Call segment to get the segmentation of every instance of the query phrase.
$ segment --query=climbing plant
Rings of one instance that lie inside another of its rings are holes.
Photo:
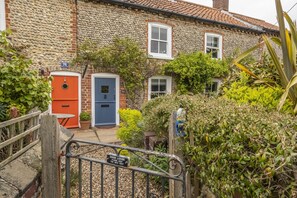
[[[99,48],[95,43],[90,40],[86,40],[81,46],[77,58],[73,61],[76,63],[88,65],[92,66],[96,69],[104,69],[104,71],[108,71],[119,74],[121,76],[122,84],[125,88],[128,106],[133,109],[139,109],[144,100],[145,94],[145,83],[146,79],[152,76],[157,70],[158,66],[154,61],[147,59],[147,55],[145,53],[140,47],[138,43],[133,40],[129,38],[115,38],[111,44],[103,48]]]
[[[37,107],[41,110],[46,110],[51,100],[50,95],[51,90],[49,78],[38,75],[38,71],[35,70],[30,67],[32,63],[22,52],[21,48],[14,45],[8,38],[11,33],[8,31],[2,31],[0,37],[0,102],[2,106],[12,107],[16,107],[20,114],[25,114],[30,110]]]

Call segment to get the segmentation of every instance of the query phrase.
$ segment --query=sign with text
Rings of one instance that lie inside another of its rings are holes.
[[[107,154],[107,161],[108,163],[117,165],[127,167],[130,165],[130,158],[126,156],[118,155],[112,153],[108,153],[110,154]]]

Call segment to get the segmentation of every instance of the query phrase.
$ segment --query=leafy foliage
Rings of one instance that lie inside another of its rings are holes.
[[[112,44],[101,49],[98,48],[94,42],[90,41],[86,41],[81,47],[79,51],[78,56],[75,61],[77,63],[89,65],[93,66],[98,69],[102,68],[108,71],[118,73],[123,81],[123,84],[127,93],[128,104],[130,108],[135,109],[139,109],[144,100],[145,96],[145,80],[153,75],[156,71],[158,65],[148,59],[144,51],[142,51],[137,43],[131,39],[127,38],[119,39],[121,38],[115,38]]]
[[[215,99],[198,95],[194,96],[178,96],[172,95],[158,98],[158,104],[155,100],[148,102],[156,104],[157,112],[153,108],[151,114],[144,114],[144,121],[155,119],[155,124],[159,119],[168,120],[171,111],[176,110],[178,106],[182,105],[186,110],[187,114],[187,120],[185,124],[185,130],[188,134],[193,132],[194,140],[194,145],[190,145],[188,137],[184,138],[186,143],[182,145],[185,157],[189,167],[196,170],[201,183],[208,186],[218,197],[232,197],[235,193],[239,193],[244,197],[292,197],[296,191],[296,182],[294,176],[297,152],[296,135],[296,119],[288,115],[269,111],[259,107],[252,107],[248,105],[239,105],[223,98]],[[146,107],[152,105],[148,103]]]
[[[86,112],[81,112],[80,115],[80,121],[90,121],[91,120],[91,116],[90,113]]]
[[[30,68],[31,60],[27,59],[21,52],[21,51],[10,42],[8,38],[9,32],[2,31],[0,38],[0,80],[0,102],[8,106],[16,106],[22,115],[23,114],[36,107],[37,107],[41,110],[47,110],[50,100],[50,94],[51,90],[50,83],[48,78],[39,76],[37,71]]]
[[[4,121],[8,119],[8,111],[7,113],[8,109],[7,106],[5,104],[1,103],[0,104],[0,122]]]
[[[169,159],[166,157],[162,157],[151,155],[149,157],[149,161],[163,170],[167,172],[169,172]],[[160,144],[156,146],[155,151],[163,153],[167,153],[167,149],[164,145]],[[159,185],[163,185],[162,184],[162,177],[158,176],[153,176],[155,177],[151,177],[152,180]],[[145,164],[145,166],[144,167],[150,170],[157,171],[159,172],[160,170],[159,169],[155,167],[150,164]],[[163,178],[164,180],[164,187],[167,191],[169,187],[169,180]]]
[[[255,105],[260,105],[270,110],[272,110],[276,109],[279,103],[281,97],[283,93],[283,89],[282,88],[278,86],[274,87],[270,87],[263,85],[259,84],[249,85],[250,79],[250,78],[247,74],[243,73],[241,73],[241,77],[240,81],[234,82],[231,85],[229,89],[225,88],[224,89],[224,97],[225,97],[238,102],[239,103]],[[291,102],[287,101],[285,106],[282,110],[289,113],[293,113],[293,107]]]
[[[141,147],[143,144],[143,131],[140,125],[141,125],[142,120],[142,116],[141,112],[137,110],[127,109],[120,109],[119,112],[121,121],[120,123],[120,127],[117,132],[117,137],[121,140],[126,144],[132,147]]]
[[[293,103],[294,107],[294,112],[297,113],[297,73],[296,60],[297,36],[297,32],[296,25],[289,16],[288,14],[283,12],[282,6],[280,0],[275,0],[277,12],[277,17],[279,26],[280,38],[276,37],[269,38],[264,35],[263,38],[263,42],[253,47],[242,54],[237,58],[233,62],[236,66],[254,77],[258,79],[262,80],[261,77],[256,75],[246,67],[238,62],[247,56],[262,45],[264,43],[279,75],[279,77],[281,84],[285,91],[280,101],[278,110],[280,110],[284,104],[288,95]],[[277,45],[281,46],[283,58],[282,63],[277,54],[271,43],[271,41]],[[285,18],[290,28],[290,30],[286,29],[285,24]]]
[[[171,61],[164,65],[164,69],[166,73],[172,73],[176,75],[177,88],[180,93],[186,93],[191,92],[195,94],[203,92],[205,88],[206,84],[211,82],[212,78],[216,77],[220,77],[227,73],[228,69],[226,63],[220,60],[212,59],[210,55],[202,52],[197,52],[189,54],[180,54],[175,60]]]

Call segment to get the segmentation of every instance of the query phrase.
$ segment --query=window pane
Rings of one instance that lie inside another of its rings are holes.
[[[157,27],[152,27],[152,36],[151,34],[152,39],[159,39],[159,28]]]
[[[213,92],[217,92],[218,90],[218,82],[214,82],[212,83],[212,87],[211,91]]]
[[[167,43],[165,42],[160,42],[160,46],[159,53],[163,54],[167,54]]]
[[[166,79],[160,79],[160,91],[166,91]]]
[[[151,91],[159,91],[159,80],[157,79],[152,79],[151,82]]]
[[[212,58],[218,58],[218,50],[214,49],[212,49]]]
[[[211,49],[209,48],[207,48],[206,51],[207,55],[209,53],[211,53]]]
[[[160,40],[167,41],[167,30],[168,29],[160,28]]]
[[[219,45],[219,38],[217,37],[213,37],[212,47],[213,46],[214,47],[218,47]]]
[[[207,46],[210,46],[211,48],[212,44],[212,37],[208,36],[207,37]]]
[[[153,41],[152,39],[151,44],[151,52],[154,53],[158,53],[159,52],[158,47],[158,43],[160,42],[157,41]]]

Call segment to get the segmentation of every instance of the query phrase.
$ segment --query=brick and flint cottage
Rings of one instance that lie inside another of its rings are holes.
[[[88,111],[92,113],[92,126],[99,125],[119,125],[118,109],[127,107],[125,92],[121,82],[121,76],[115,73],[98,72],[90,67],[83,76],[84,67],[70,66],[71,60],[76,57],[77,49],[84,40],[89,39],[94,41],[100,46],[105,46],[111,43],[114,37],[129,37],[138,42],[147,53],[148,58],[165,61],[174,59],[179,52],[186,52],[203,51],[207,53],[212,53],[213,58],[220,58],[228,56],[237,49],[244,50],[258,43],[262,34],[274,35],[278,34],[278,28],[264,21],[228,11],[228,0],[213,0],[213,8],[195,4],[180,0],[50,0],[0,0],[0,31],[8,28],[13,31],[12,40],[16,43],[28,46],[26,50],[33,62],[33,66],[38,69],[49,69],[54,77],[53,86],[51,112],[70,113],[77,115],[68,122],[68,127],[78,127],[78,116],[81,111]],[[153,95],[171,93],[173,80],[170,76],[153,76],[147,80],[147,100],[151,99]]]

